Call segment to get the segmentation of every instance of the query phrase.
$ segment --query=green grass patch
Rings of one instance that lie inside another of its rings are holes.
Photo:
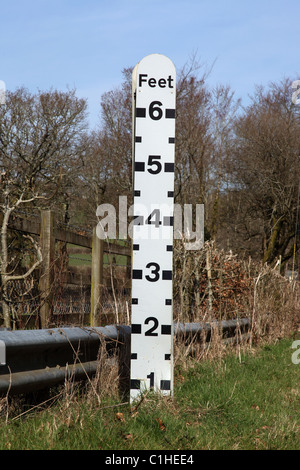
[[[73,245],[68,245],[76,248],[78,252],[74,253],[70,251],[68,256],[69,258],[69,266],[91,266],[92,260],[92,253],[81,252],[79,246]],[[103,261],[104,265],[111,265],[111,264],[119,266],[127,266],[127,257],[123,255],[104,253],[103,256]],[[113,242],[121,246],[126,246],[126,241],[122,240],[113,240]]]
[[[274,449],[283,450],[300,448],[299,430],[300,426],[300,364],[292,364],[292,340],[283,340],[274,345],[265,347],[261,350],[237,357],[232,355],[213,361],[193,362],[187,371],[178,365],[175,372],[175,390],[173,398],[163,398],[149,394],[145,396],[143,401],[133,410],[128,404],[119,403],[117,398],[104,397],[100,404],[95,397],[91,399],[73,395],[71,400],[66,397],[60,400],[54,405],[42,411],[34,411],[14,420],[11,418],[6,421],[4,413],[0,422],[0,449],[59,449],[146,450],[248,449]]]

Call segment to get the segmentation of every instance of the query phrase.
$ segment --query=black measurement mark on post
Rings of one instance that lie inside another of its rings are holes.
[[[134,217],[133,215],[133,225],[135,225],[140,226],[144,224],[144,217],[139,215],[135,215]]]
[[[175,118],[176,116],[175,109],[166,109],[166,118],[176,119]]]
[[[166,226],[173,226],[173,216],[165,216],[163,219],[163,225]]]
[[[132,279],[142,279],[143,272],[141,271],[143,270],[133,269],[132,272]]]
[[[131,381],[130,379],[130,389],[135,390],[140,390],[140,380],[136,379],[132,379]]]
[[[162,279],[165,280],[172,280],[172,270],[166,270],[162,272]]]
[[[137,107],[136,110],[136,117],[139,118],[145,118],[146,116],[146,108],[141,108]]]
[[[170,380],[161,380],[160,383],[160,389],[163,390],[167,390],[165,391],[171,390],[171,384]]]
[[[131,333],[134,334],[141,334],[141,324],[132,324],[131,327]]]
[[[135,162],[134,165],[134,171],[139,172],[139,171],[144,172],[145,170],[145,163],[143,162]]]
[[[164,168],[166,173],[167,172],[172,172],[170,173],[174,172],[174,163],[165,163]]]
[[[164,335],[171,335],[172,330],[171,325],[162,325],[161,328],[161,334]]]

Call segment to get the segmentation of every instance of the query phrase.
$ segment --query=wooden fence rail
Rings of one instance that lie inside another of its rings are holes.
[[[112,255],[119,255],[126,256],[127,260],[127,277],[129,273],[128,267],[131,265],[131,248],[127,246],[123,246],[115,242],[107,242],[98,238],[96,232],[96,228],[94,228],[93,233],[82,234],[68,228],[59,227],[55,219],[55,213],[50,210],[40,212],[40,218],[30,219],[17,216],[11,217],[8,227],[9,229],[38,236],[40,239],[40,245],[43,259],[40,269],[39,292],[40,292],[41,304],[39,313],[40,317],[40,328],[46,328],[49,324],[53,302],[53,293],[51,290],[54,278],[55,246],[55,242],[62,242],[82,247],[91,250],[91,274],[90,276],[91,296],[90,326],[100,326],[101,322],[101,303],[103,287],[103,275],[104,253]]]

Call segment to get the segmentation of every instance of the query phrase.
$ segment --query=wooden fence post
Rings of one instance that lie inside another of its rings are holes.
[[[42,254],[42,259],[43,259],[40,271],[41,272],[39,284],[39,288],[41,301],[40,312],[40,320],[41,328],[47,328],[49,323],[51,312],[53,296],[52,288],[54,279],[54,275],[53,266],[55,254],[55,243],[54,232],[55,216],[53,212],[49,210],[41,211],[40,234],[40,242]]]
[[[91,317],[90,322],[91,326],[100,326],[101,320],[101,301],[102,297],[103,275],[103,252],[104,244],[103,240],[98,237],[96,233],[96,227],[93,231],[92,246],[92,256],[91,279]]]

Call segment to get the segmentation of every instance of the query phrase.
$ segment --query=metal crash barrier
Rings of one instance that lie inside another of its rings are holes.
[[[62,383],[67,379],[84,380],[94,375],[99,367],[99,348],[104,345],[108,352],[126,348],[130,351],[130,343],[131,327],[123,325],[109,325],[104,327],[71,327],[35,330],[20,330],[16,331],[0,330],[0,395],[17,394],[30,392],[50,387]],[[174,323],[174,333],[176,338],[186,341],[210,341],[214,329],[221,333],[223,339],[233,337],[239,332],[244,333],[249,329],[250,323],[248,319],[231,320],[211,323]]]

